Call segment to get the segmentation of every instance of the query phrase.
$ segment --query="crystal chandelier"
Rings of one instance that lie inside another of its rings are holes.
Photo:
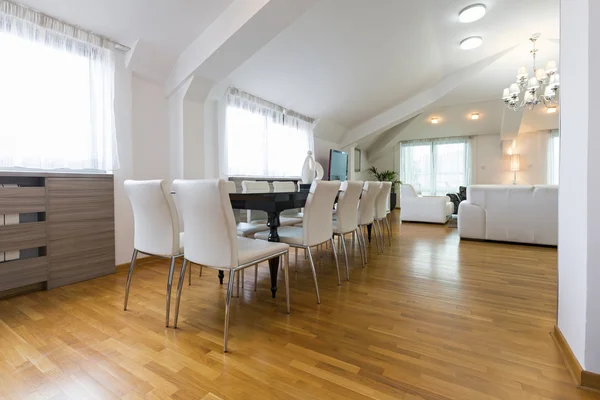
[[[535,108],[538,104],[542,103],[548,108],[552,107],[558,104],[557,96],[560,83],[556,61],[549,61],[545,69],[541,68],[536,68],[536,54],[538,50],[536,47],[536,42],[539,38],[541,34],[534,34],[529,40],[532,42],[533,48],[530,52],[533,58],[533,75],[530,79],[525,65],[518,70],[516,83],[511,84],[509,88],[505,88],[502,97],[508,109],[515,111],[521,111],[527,108],[531,110]]]

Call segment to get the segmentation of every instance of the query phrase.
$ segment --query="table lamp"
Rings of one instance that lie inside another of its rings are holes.
[[[520,169],[520,158],[519,154],[512,154],[510,157],[510,170],[514,172],[514,176],[513,185],[516,185],[517,181],[516,177],[517,173]]]

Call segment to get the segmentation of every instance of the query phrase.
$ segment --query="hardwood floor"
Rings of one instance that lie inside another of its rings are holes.
[[[122,310],[126,272],[49,291],[29,294],[0,301],[0,398],[131,399],[269,399],[600,399],[600,395],[576,389],[550,336],[556,313],[556,249],[458,240],[457,230],[438,225],[398,223],[394,212],[392,248],[386,246],[384,255],[376,256],[374,241],[369,250],[369,263],[366,269],[360,268],[360,255],[356,247],[351,253],[351,280],[338,287],[333,260],[327,252],[320,263],[318,274],[322,304],[317,306],[309,266],[300,255],[296,273],[291,274],[292,315],[285,314],[285,297],[281,288],[276,300],[271,299],[267,263],[260,265],[258,291],[254,291],[253,269],[247,270],[244,290],[239,299],[233,299],[228,355],[221,352],[226,285],[219,286],[215,271],[205,269],[201,279],[195,266],[193,284],[183,291],[179,329],[164,328],[164,295],[168,262],[147,263],[135,271],[127,313]]]

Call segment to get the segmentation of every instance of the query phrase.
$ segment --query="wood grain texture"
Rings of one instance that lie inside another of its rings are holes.
[[[16,214],[23,213],[42,212],[46,210],[45,187],[0,187],[0,214]]]
[[[11,261],[0,263],[0,291],[3,291],[33,284],[47,281],[48,277],[48,261],[47,257],[36,257],[38,258],[33,258]]]
[[[193,266],[194,283],[183,290],[179,329],[165,328],[163,322],[168,260],[140,265],[133,277],[128,312],[122,311],[126,272],[72,285],[0,301],[0,398],[107,399],[428,399],[437,400],[448,399],[600,399],[599,395],[576,388],[549,333],[555,324],[556,300],[556,249],[482,242],[460,242],[456,230],[439,225],[399,224],[397,211],[393,215],[393,247],[386,247],[384,255],[377,256],[374,241],[369,248],[369,264],[363,270],[358,249],[348,241],[352,280],[338,287],[333,259],[327,251],[317,265],[322,304],[317,306],[309,266],[300,252],[297,265],[291,255],[291,315],[285,314],[285,297],[271,298],[267,263],[260,264],[257,292],[252,273],[246,273],[244,289],[232,304],[228,355],[222,352],[223,319],[226,287],[218,284],[216,273],[205,268],[200,278],[198,266]]]
[[[50,261],[48,288],[53,288],[110,274],[115,272],[114,199],[113,176],[97,176],[99,177],[51,178],[46,179],[47,192],[48,250]]]
[[[46,246],[46,222],[33,222],[31,223],[27,223],[11,225],[0,225],[0,252],[34,248]]]

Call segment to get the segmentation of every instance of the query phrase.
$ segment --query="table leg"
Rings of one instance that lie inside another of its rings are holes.
[[[280,220],[278,212],[269,212],[267,226],[271,229],[268,237],[268,241],[273,242],[279,242],[280,240],[277,229],[280,225]],[[269,265],[271,280],[271,287],[272,297],[275,298],[277,289],[277,280],[279,267],[280,257],[269,259]]]
[[[372,224],[368,224],[370,225],[367,225],[368,237],[369,244],[371,242],[371,238]]]
[[[224,272],[220,270],[219,269],[218,275],[218,279],[219,278],[221,286],[223,284],[224,276]]]

